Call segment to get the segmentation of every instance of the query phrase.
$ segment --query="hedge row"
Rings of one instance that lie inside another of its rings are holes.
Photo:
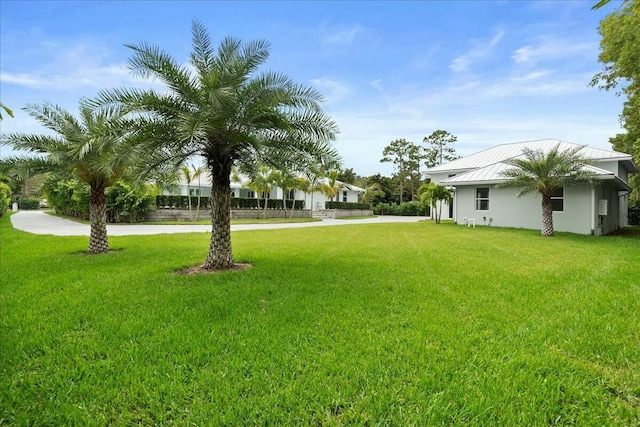
[[[191,198],[191,206],[194,210],[198,205],[198,196],[185,196],[160,195],[156,197],[156,207],[159,209],[173,208],[178,209],[188,209],[189,205],[189,197]],[[231,209],[264,209],[264,200],[260,200],[252,198],[230,198],[230,205]],[[283,201],[280,199],[269,199],[267,205],[267,209],[283,209]],[[200,196],[200,209],[210,209],[210,197]],[[300,210],[304,208],[304,201],[300,200],[295,200],[295,209]],[[292,201],[287,199],[287,209],[291,209]]]
[[[325,209],[330,209],[353,210],[370,210],[371,208],[370,204],[366,203],[343,202],[339,202],[327,201],[325,204]]]
[[[421,216],[425,215],[425,207],[416,201],[412,201],[408,202],[403,202],[402,204],[390,203],[391,204],[385,203],[379,204],[373,207],[373,213],[376,215],[385,215],[408,216]],[[430,211],[430,207],[426,207],[426,214],[429,215]]]
[[[18,208],[21,210],[34,210],[39,208],[40,206],[40,199],[36,198],[24,198],[19,200],[18,201]]]

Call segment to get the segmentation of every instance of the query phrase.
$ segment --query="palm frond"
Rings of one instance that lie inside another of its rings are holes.
[[[210,36],[203,24],[197,20],[192,21],[192,43],[193,51],[191,55],[191,63],[198,71],[201,76],[206,76],[212,74],[214,63],[215,65],[215,49],[213,48]]]

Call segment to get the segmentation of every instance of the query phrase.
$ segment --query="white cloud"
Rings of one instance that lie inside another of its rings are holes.
[[[598,43],[583,42],[579,43],[568,40],[548,37],[542,37],[536,43],[526,45],[515,50],[512,56],[513,61],[517,64],[535,64],[543,60],[556,59],[565,59],[579,56],[586,56],[593,57],[597,55]]]
[[[369,82],[369,84],[370,86],[379,91],[381,91],[383,90],[383,86],[382,84],[383,80],[381,79],[376,79]]]
[[[357,38],[363,31],[363,27],[359,25],[355,25],[350,27],[334,28],[330,28],[326,22],[322,25],[321,32],[321,41],[323,45],[331,47],[344,47],[353,45]]]
[[[330,104],[338,102],[342,100],[352,93],[351,87],[345,83],[328,77],[323,77],[321,78],[311,80],[312,85],[314,86],[324,94],[327,104]]]
[[[472,48],[465,53],[453,59],[449,67],[455,73],[466,71],[470,66],[479,61],[490,57],[493,53],[494,49],[499,43],[505,35],[505,31],[499,31],[489,40],[476,40],[472,41]]]

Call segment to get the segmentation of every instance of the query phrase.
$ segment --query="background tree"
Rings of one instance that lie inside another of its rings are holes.
[[[365,191],[362,197],[363,201],[372,205],[376,205],[381,203],[386,194],[381,188],[381,184],[377,183],[374,183],[367,187],[366,187]]]
[[[523,149],[523,156],[506,160],[505,163],[514,167],[503,172],[503,176],[509,179],[505,183],[498,184],[499,187],[516,186],[520,187],[517,194],[520,197],[533,191],[539,192],[542,197],[542,221],[541,236],[546,237],[554,236],[553,211],[551,196],[555,190],[583,183],[592,183],[596,178],[595,173],[585,168],[590,162],[581,155],[582,146],[560,152],[559,144],[546,154],[541,150]]]
[[[449,132],[442,130],[436,130],[430,135],[424,138],[422,141],[428,145],[424,149],[425,154],[424,157],[427,169],[458,158],[455,149],[452,145],[457,141],[457,137]]]
[[[313,88],[297,84],[283,74],[272,72],[258,72],[269,56],[269,43],[260,39],[244,44],[235,38],[225,38],[216,49],[203,25],[195,20],[192,25],[192,51],[189,66],[183,65],[158,47],[144,43],[128,45],[135,53],[128,63],[136,75],[154,78],[166,84],[167,90],[162,92],[127,88],[101,93],[101,102],[121,103],[148,118],[148,150],[165,153],[165,161],[178,164],[194,154],[202,156],[211,175],[211,213],[212,229],[208,254],[203,265],[203,269],[228,269],[234,266],[230,234],[230,177],[232,165],[257,162],[277,167],[279,162],[284,159],[300,164],[338,160],[338,154],[329,143],[336,138],[337,126],[322,110],[323,96]]]
[[[640,165],[640,3],[636,0],[629,0],[624,2],[620,8],[601,21],[599,31],[601,36],[599,61],[604,64],[604,70],[594,76],[591,85],[606,90],[618,89],[617,95],[623,94],[627,97],[620,118],[621,124],[627,133],[610,138],[613,148],[632,155],[637,163]],[[640,179],[636,176],[629,180],[634,190],[632,197],[640,201]]]
[[[79,179],[90,186],[90,196],[89,209],[91,226],[88,254],[109,253],[109,248],[106,224],[106,207],[105,190],[124,175],[130,165],[141,158],[133,124],[122,108],[115,107],[99,109],[91,108],[87,101],[80,101],[80,120],[59,106],[46,103],[39,105],[28,105],[23,109],[55,135],[20,134],[16,133],[3,136],[2,142],[18,150],[24,150],[37,156],[8,157],[7,161],[19,169],[25,169],[35,172],[57,172],[69,174],[71,172]]]
[[[399,190],[399,200],[402,204],[405,183],[408,177],[415,173],[419,174],[420,163],[422,159],[419,146],[416,145],[404,139],[398,139],[393,141],[383,149],[383,157],[379,162],[388,162],[393,163],[396,174],[395,176],[398,182]]]
[[[338,180],[344,183],[349,184],[355,184],[355,182],[358,176],[357,175],[352,168],[347,169],[345,168],[346,169],[341,169],[338,176]]]
[[[393,181],[390,177],[383,176],[380,174],[377,174],[370,176],[366,179],[366,184],[362,187],[368,188],[376,184],[383,193],[383,194],[378,193],[378,195],[375,202],[370,203],[376,204],[385,203],[398,202],[399,199],[394,197],[394,191],[395,185]]]

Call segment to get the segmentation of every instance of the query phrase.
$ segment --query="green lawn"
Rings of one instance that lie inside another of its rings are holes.
[[[565,235],[543,240],[536,231],[465,227],[433,223],[344,225],[335,227],[235,232],[233,238],[236,260],[254,264],[249,270],[204,276],[177,275],[172,272],[205,260],[209,234],[112,237],[113,254],[84,256],[88,237],[36,236],[13,230],[6,215],[0,219],[0,348],[2,364],[0,403],[0,424],[33,425],[419,425],[535,426],[542,425],[639,425],[640,417],[640,239]]]

